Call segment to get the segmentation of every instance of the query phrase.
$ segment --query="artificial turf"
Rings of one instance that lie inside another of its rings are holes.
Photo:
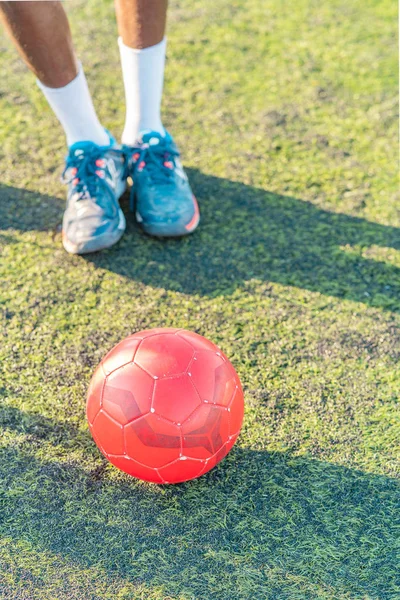
[[[396,6],[392,0],[300,0],[293,2],[246,0],[172,0],[170,9],[169,40],[164,106],[164,121],[179,143],[202,211],[202,226],[190,239],[157,241],[144,236],[130,218],[126,237],[115,247],[98,255],[71,257],[62,250],[59,227],[64,204],[64,189],[58,178],[65,152],[63,135],[29,74],[2,33],[0,87],[0,184],[1,304],[0,598],[17,600],[286,600],[394,600],[400,598],[399,489],[400,228],[396,172]],[[85,394],[92,371],[106,351],[130,332],[157,326],[177,326],[195,330],[218,343],[237,368],[245,389],[246,413],[243,431],[235,448],[220,466],[199,480],[173,487],[156,486],[131,479],[106,463],[93,443],[85,421]],[[112,3],[107,0],[72,0],[65,4],[100,116],[116,135],[122,130],[124,106]]]

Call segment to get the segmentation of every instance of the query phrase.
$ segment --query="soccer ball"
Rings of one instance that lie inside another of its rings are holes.
[[[164,329],[160,328],[135,333],[117,344],[100,363],[91,380],[87,401],[87,416],[91,432],[100,450],[111,463],[123,471],[140,479],[161,484],[182,482],[198,477],[213,468],[232,448],[241,429],[244,408],[243,393],[238,375],[229,360],[214,344],[198,334],[181,329]]]

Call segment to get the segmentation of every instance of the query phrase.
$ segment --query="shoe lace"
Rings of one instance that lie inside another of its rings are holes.
[[[131,168],[133,178],[136,173],[142,171],[145,167],[147,173],[155,184],[168,184],[173,182],[174,169],[176,165],[175,161],[179,156],[178,150],[161,142],[155,145],[145,144],[129,150],[133,159]]]
[[[72,153],[67,156],[65,168],[61,178],[63,183],[68,184],[73,183],[75,193],[79,195],[75,198],[79,200],[89,197],[96,197],[97,193],[101,188],[109,193],[111,192],[109,184],[106,179],[107,175],[111,180],[112,176],[104,158],[104,149],[93,144],[93,147],[85,148],[79,153]],[[118,149],[112,149],[113,152],[122,154],[122,151]]]

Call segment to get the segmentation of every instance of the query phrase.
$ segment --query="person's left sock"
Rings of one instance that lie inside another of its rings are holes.
[[[119,45],[126,101],[126,117],[124,129],[122,136],[122,143],[129,146],[133,146],[143,131],[155,131],[164,136],[165,132],[161,119],[160,111],[162,96],[166,48],[166,38],[156,45],[142,49],[136,49],[126,46],[119,37]]]
[[[63,127],[67,140],[68,147],[82,141],[90,141],[101,146],[108,146],[110,142],[109,136],[101,124],[95,111],[84,72],[81,65],[76,78],[62,88],[49,88],[39,81],[36,82],[43,92],[50,106]]]

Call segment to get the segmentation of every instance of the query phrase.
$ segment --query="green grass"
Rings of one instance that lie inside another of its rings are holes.
[[[194,236],[180,241],[148,239],[130,219],[126,235],[117,247],[85,258],[68,256],[62,249],[59,230],[65,194],[58,177],[65,151],[63,135],[34,82],[7,40],[1,37],[0,118],[1,185],[0,190],[1,299],[0,376],[1,405],[0,496],[0,599],[27,600],[396,600],[400,597],[399,492],[400,226],[397,168],[395,4],[387,0],[314,1],[236,0],[171,1],[164,120],[179,142],[202,212],[202,225]],[[199,480],[173,487],[158,487],[133,480],[106,464],[92,441],[85,420],[85,394],[92,371],[109,348],[132,331],[155,326],[186,326],[214,340],[231,358],[244,384],[247,416],[237,445],[220,466]],[[123,124],[123,97],[112,3],[105,0],[71,0],[66,5],[102,122],[119,135]]]

